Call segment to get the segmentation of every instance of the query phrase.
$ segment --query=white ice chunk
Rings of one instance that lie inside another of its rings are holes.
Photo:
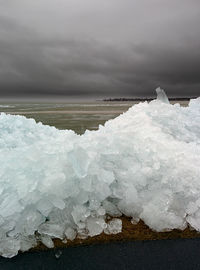
[[[107,214],[114,217],[118,217],[122,215],[118,208],[117,209],[116,205],[109,201],[105,200],[103,203],[103,206]]]
[[[103,218],[93,218],[91,217],[87,219],[87,223],[86,227],[89,232],[88,234],[89,236],[93,236],[101,234],[106,227],[106,224]]]
[[[19,199],[17,195],[15,194],[10,194],[9,196],[5,196],[5,197],[2,201],[0,207],[0,214],[2,217],[6,217],[11,215],[17,212],[19,212],[23,210],[23,208],[21,204],[19,203]]]
[[[134,217],[131,219],[131,223],[134,225],[135,225],[139,222],[139,218],[138,217]]]
[[[75,230],[69,227],[65,230],[65,232],[64,233],[67,238],[68,239],[72,241],[75,239],[77,234]]]
[[[10,238],[1,239],[0,244],[0,255],[5,256],[3,257],[11,258],[16,255],[17,255],[20,248],[20,240],[18,239],[13,238],[9,237]]]
[[[54,244],[50,236],[48,235],[42,234],[40,237],[41,242],[47,247],[49,248],[53,248],[54,246]]]
[[[38,231],[40,234],[44,234],[57,238],[63,239],[64,225],[62,224],[52,224],[47,222],[42,224],[41,224],[38,229]]]
[[[122,230],[122,223],[121,219],[113,218],[115,219],[110,220],[107,225],[107,226],[104,230],[105,233],[108,234],[117,234],[121,232]]]
[[[37,242],[35,236],[21,236],[20,243],[20,249],[22,252],[27,251],[32,248],[36,246],[37,244]]]
[[[164,91],[164,90],[159,87],[156,89],[157,96],[157,100],[161,101],[161,102],[169,104],[169,101],[167,96]]]

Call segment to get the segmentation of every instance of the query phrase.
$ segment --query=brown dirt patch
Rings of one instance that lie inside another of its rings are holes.
[[[200,238],[200,233],[194,230],[192,230],[188,227],[183,231],[175,229],[171,231],[167,232],[156,232],[152,230],[142,221],[135,225],[131,224],[131,218],[123,216],[121,218],[123,224],[123,228],[121,233],[113,235],[108,235],[104,233],[94,237],[89,237],[86,239],[81,239],[77,238],[72,241],[68,240],[67,243],[63,243],[60,239],[54,239],[55,248],[61,248],[70,246],[87,245],[95,244],[100,243],[106,243],[120,241],[137,241],[148,240],[169,239],[192,238]],[[40,242],[37,247],[31,250],[43,250],[48,249]]]

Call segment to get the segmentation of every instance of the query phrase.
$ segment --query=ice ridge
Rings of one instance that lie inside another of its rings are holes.
[[[81,136],[70,130],[61,130],[35,122],[22,116],[15,116],[2,113],[0,119],[0,255],[7,257],[14,257],[20,250],[25,251],[36,245],[39,240],[48,247],[53,247],[53,238],[72,240],[76,237],[84,238],[102,233],[117,233],[121,231],[122,224],[119,218],[122,214],[133,218],[133,223],[141,219],[151,228],[156,231],[162,231],[171,230],[175,228],[183,230],[188,224],[200,232],[200,98],[190,100],[188,107],[182,107],[178,104],[172,105],[167,102],[166,96],[163,90],[157,89],[158,99],[149,102],[145,102],[135,105],[115,119],[108,121],[96,131],[87,131]],[[107,223],[106,216],[112,217]]]

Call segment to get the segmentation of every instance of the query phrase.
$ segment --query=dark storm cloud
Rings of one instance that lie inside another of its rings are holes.
[[[42,95],[65,96],[87,95],[95,97],[153,95],[153,89],[159,85],[166,89],[169,95],[200,95],[200,32],[199,28],[200,18],[200,2],[195,0],[189,1],[184,0],[166,1],[151,0],[131,1],[127,0],[122,2],[118,0],[102,1],[92,0],[58,1],[44,0],[37,2],[29,0],[0,1],[0,96],[38,96]]]

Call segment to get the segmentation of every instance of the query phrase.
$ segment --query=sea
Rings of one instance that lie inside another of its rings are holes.
[[[22,102],[16,103],[0,103],[0,112],[17,115],[22,115],[28,118],[33,118],[37,122],[42,122],[43,124],[53,126],[59,129],[69,129],[74,131],[78,134],[83,134],[87,130],[97,130],[99,127],[99,125],[103,125],[107,120],[112,119],[125,112],[132,106],[140,102],[140,101],[120,101],[115,102],[111,101],[107,102],[103,101],[92,101],[84,102],[58,103],[43,103]],[[183,106],[187,106],[188,101],[178,101],[178,100],[171,103],[179,103]]]

